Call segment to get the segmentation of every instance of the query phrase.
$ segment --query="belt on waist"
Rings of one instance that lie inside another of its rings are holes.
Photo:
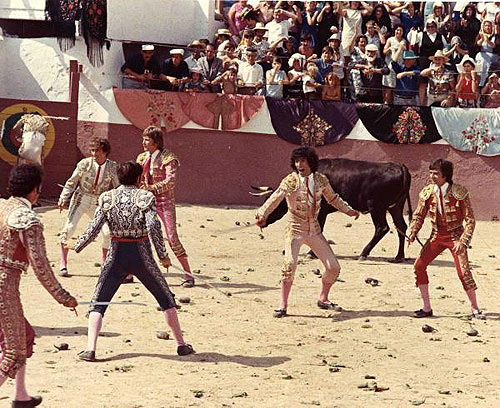
[[[119,242],[141,242],[145,241],[149,239],[148,236],[138,237],[139,238],[127,237],[120,237],[112,236],[111,239],[112,241]]]

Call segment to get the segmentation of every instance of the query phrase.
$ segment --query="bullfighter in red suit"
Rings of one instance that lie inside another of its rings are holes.
[[[8,200],[0,199],[0,245],[2,249],[0,256],[0,320],[2,356],[0,364],[0,387],[8,377],[16,379],[16,395],[11,407],[33,407],[41,404],[41,397],[32,397],[26,392],[25,381],[26,359],[31,356],[34,337],[33,329],[24,317],[19,291],[21,274],[31,266],[41,284],[60,304],[73,309],[78,305],[76,299],[63,289],[55,277],[47,258],[42,224],[31,206],[37,201],[42,178],[40,166],[24,163],[16,167],[11,171],[8,184],[8,190],[11,196]]]
[[[179,167],[179,161],[176,155],[172,152],[164,148],[163,141],[163,131],[158,127],[150,126],[144,130],[142,141],[144,152],[138,155],[137,162],[143,166],[143,174],[141,180],[141,188],[153,192],[156,200],[157,211],[164,226],[168,242],[172,250],[186,272],[185,279],[181,284],[185,287],[193,287],[195,282],[190,270],[187,254],[178,236],[176,226],[175,190],[176,180],[176,174]]]
[[[429,317],[433,315],[429,297],[429,281],[427,273],[427,266],[440,254],[446,249],[450,250],[453,256],[458,276],[469,299],[473,317],[480,319],[485,318],[478,306],[476,296],[477,287],[471,272],[467,254],[467,247],[470,243],[475,226],[475,220],[469,194],[466,188],[453,182],[453,163],[440,159],[433,162],[429,167],[430,176],[432,183],[423,188],[419,196],[419,201],[411,223],[408,244],[412,243],[423,224],[426,214],[429,213],[432,225],[432,232],[431,236],[422,249],[421,253],[414,265],[417,286],[420,290],[423,302],[423,308],[415,312],[414,316],[418,318]]]

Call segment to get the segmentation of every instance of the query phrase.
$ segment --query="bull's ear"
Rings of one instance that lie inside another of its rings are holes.
[[[251,185],[251,188],[258,191],[272,191],[271,187],[267,186],[255,186]]]
[[[248,193],[251,195],[256,197],[267,196],[272,194],[272,190],[268,190],[270,191],[262,191],[258,193],[250,192]]]

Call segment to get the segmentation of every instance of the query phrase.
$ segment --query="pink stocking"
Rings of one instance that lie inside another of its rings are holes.
[[[476,294],[476,290],[474,289],[470,289],[466,291],[466,293],[469,299],[471,306],[472,311],[478,311],[480,310],[477,302]]]
[[[165,320],[172,331],[178,345],[181,346],[185,344],[183,337],[182,331],[179,323],[177,311],[175,307],[173,307],[164,311]]]
[[[102,327],[102,317],[101,313],[97,312],[90,312],[88,320],[88,340],[87,351],[96,351],[96,345],[98,336]]]
[[[418,285],[418,287],[420,291],[423,302],[423,310],[428,313],[431,309],[429,290],[428,284],[420,284],[422,285]]]
[[[66,268],[67,266],[67,261],[69,249],[67,248],[65,248],[63,244],[61,244],[60,249],[61,250],[60,255],[60,269]]]
[[[185,275],[185,279],[188,280],[194,280],[194,278],[190,273],[191,273],[188,257],[184,255],[185,256],[178,257],[178,260],[180,264],[181,264],[184,271],[189,273],[190,275],[186,274]]]
[[[288,303],[288,299],[293,283],[293,279],[289,279],[291,280],[283,280],[281,283],[281,302],[280,309],[285,310],[287,310]]]

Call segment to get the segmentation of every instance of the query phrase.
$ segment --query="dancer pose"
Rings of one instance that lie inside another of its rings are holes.
[[[79,358],[86,361],[95,361],[95,354],[97,339],[102,326],[102,319],[107,307],[106,302],[110,302],[127,274],[131,273],[139,279],[155,298],[164,312],[165,318],[173,333],[178,345],[177,354],[184,355],[194,353],[192,346],[184,342],[177,314],[174,296],[155,261],[151,249],[152,242],[162,265],[167,269],[171,264],[164,243],[160,223],[156,215],[155,200],[152,193],[138,188],[143,167],[133,162],[127,162],[118,166],[119,187],[103,194],[99,198],[99,205],[94,217],[86,231],[79,239],[75,247],[76,253],[82,250],[94,240],[105,223],[109,225],[111,233],[111,250],[103,266],[92,300],[96,304],[91,306],[89,316],[87,349],[79,354]]]
[[[42,224],[31,206],[37,201],[42,178],[41,168],[37,165],[23,164],[12,169],[8,183],[8,191],[11,196],[8,200],[0,199],[0,239],[2,250],[0,256],[0,341],[3,353],[0,365],[0,387],[8,377],[15,378],[15,399],[12,403],[12,407],[34,407],[41,403],[42,397],[32,397],[28,394],[25,384],[26,360],[32,355],[35,334],[33,329],[24,316],[19,291],[21,273],[26,271],[30,265],[41,284],[60,304],[73,309],[78,305],[76,299],[62,288],[53,273],[47,258]]]
[[[256,216],[258,226],[265,227],[268,215],[274,211],[281,201],[285,198],[288,206],[289,217],[288,224],[285,234],[285,257],[282,269],[281,290],[281,304],[279,309],[275,310],[274,316],[279,318],[287,315],[288,299],[292,286],[300,249],[303,244],[308,245],[322,262],[325,267],[325,272],[322,278],[322,287],[317,305],[322,309],[335,309],[336,305],[329,300],[329,291],[338,278],[340,271],[340,266],[330,246],[321,231],[317,218],[319,213],[322,196],[326,199],[328,203],[344,213],[357,219],[360,213],[353,209],[334,192],[326,176],[317,172],[319,158],[315,151],[307,146],[295,149],[292,153],[290,161],[293,172],[283,179],[279,187],[259,209]]]
[[[176,226],[175,191],[176,179],[176,173],[179,166],[179,161],[175,154],[164,148],[163,141],[163,132],[159,127],[151,126],[144,130],[142,141],[144,152],[138,155],[137,162],[143,166],[143,173],[141,179],[141,188],[145,189],[152,192],[156,199],[157,212],[161,219],[165,229],[168,242],[172,250],[185,271],[185,279],[182,283],[183,287],[193,287],[195,282],[191,272],[186,252],[178,236]]]
[[[68,276],[67,262],[68,254],[67,244],[73,235],[79,221],[83,214],[85,214],[92,218],[97,207],[99,195],[119,185],[116,170],[117,166],[116,162],[112,161],[107,158],[111,151],[111,147],[107,139],[95,138],[90,142],[90,152],[91,156],[80,161],[77,165],[72,175],[67,181],[61,194],[58,203],[59,210],[69,208],[68,216],[63,229],[60,234],[61,251],[60,262],[60,276]],[[105,224],[102,231],[102,262],[104,263],[110,246],[109,229]]]
[[[423,307],[415,312],[414,316],[418,318],[429,317],[433,315],[429,297],[429,281],[427,273],[427,266],[440,254],[446,249],[450,250],[453,256],[458,276],[469,299],[473,317],[480,319],[486,318],[479,309],[476,297],[476,291],[477,287],[470,268],[467,253],[467,247],[471,241],[475,225],[475,220],[468,192],[466,188],[453,182],[453,163],[440,159],[433,162],[429,167],[429,172],[432,183],[428,185],[420,192],[418,205],[413,215],[408,238],[408,246],[412,243],[423,224],[426,214],[429,213],[432,224],[432,232],[431,236],[424,246],[414,265],[416,277],[416,284],[420,291],[423,302]]]

